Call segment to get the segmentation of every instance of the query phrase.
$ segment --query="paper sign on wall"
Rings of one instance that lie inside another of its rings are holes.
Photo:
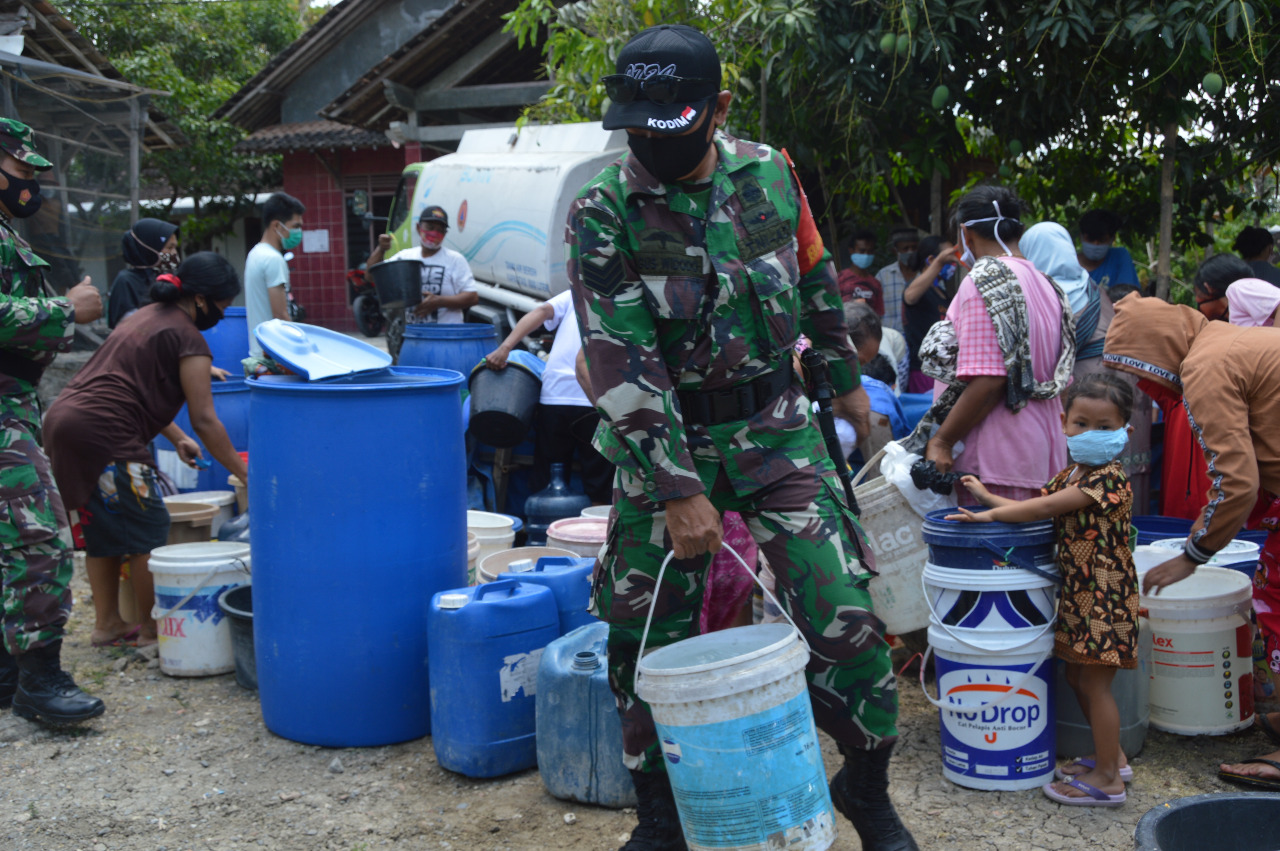
[[[329,253],[329,232],[327,229],[303,230],[302,249],[303,253]]]

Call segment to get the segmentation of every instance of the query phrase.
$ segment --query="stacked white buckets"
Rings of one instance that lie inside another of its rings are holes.
[[[938,698],[928,697],[940,711],[943,774],[951,781],[970,788],[989,790],[1035,789],[1053,778],[1055,753],[1053,652],[1058,580],[1053,554],[1053,523],[1020,524],[965,524],[945,520],[946,511],[930,513],[923,527],[923,539],[929,546],[930,560],[924,568],[923,585],[930,616],[929,645],[936,658]]]

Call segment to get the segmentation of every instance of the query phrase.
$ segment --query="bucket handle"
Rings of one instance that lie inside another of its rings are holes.
[[[851,487],[856,487],[872,468],[875,465],[882,459],[885,453],[886,447],[882,447],[858,472],[853,478],[851,482]]]
[[[1028,669],[1016,683],[1011,685],[1005,693],[990,702],[974,706],[959,706],[947,704],[929,694],[925,678],[925,671],[929,656],[933,649],[932,645],[928,645],[922,658],[919,676],[919,681],[924,698],[941,710],[955,712],[975,712],[996,706],[1005,701],[1015,694],[1032,679],[1038,669],[1052,655],[1053,649],[1046,650]]]
[[[169,617],[184,606],[201,590],[208,584],[216,574],[225,570],[225,565],[219,565],[206,574],[194,588],[178,603],[165,612],[161,613],[158,606],[153,607],[151,614],[153,620],[160,621]],[[249,566],[239,557],[232,560],[234,564],[238,565],[237,569],[247,575],[252,575]]]
[[[987,652],[988,648],[969,641],[954,632],[951,627],[945,624],[935,608],[932,600],[929,595],[928,584],[922,573],[921,582],[924,602],[929,611],[931,622],[937,626],[954,640],[974,650]],[[1027,648],[1056,626],[1056,617],[1047,622],[1041,630],[1022,644],[1002,649],[1006,652],[1018,652]],[[1055,614],[1057,607],[1057,600],[1055,595]]]
[[[1019,568],[1035,574],[1058,585],[1062,585],[1064,581],[1061,575],[1043,570],[1031,564],[1025,564],[1020,560],[1011,559],[1016,547],[1011,547],[1004,550],[987,539],[982,541],[984,547],[1003,562],[1012,564]]]
[[[812,652],[811,647],[789,613],[783,608],[774,595],[761,581],[757,573],[750,568],[740,554],[730,545],[723,543],[721,547],[731,553],[737,561],[769,600],[783,615],[793,628],[808,652]],[[666,568],[675,555],[673,550],[668,552],[661,565],[655,584],[641,639],[636,668],[633,677],[633,691],[638,691],[639,660],[643,659],[645,647],[658,597],[658,593]]]

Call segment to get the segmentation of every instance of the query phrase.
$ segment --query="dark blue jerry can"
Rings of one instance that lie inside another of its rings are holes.
[[[576,629],[551,643],[544,652],[538,674],[537,695],[537,762],[545,787],[556,798],[618,808],[636,805],[636,796],[632,779],[622,760],[622,733],[615,698],[608,683],[607,648],[608,624],[600,621]]]
[[[549,588],[555,596],[560,622],[560,635],[564,635],[582,626],[601,622],[587,611],[590,600],[592,575],[595,559],[560,556],[544,556],[526,570],[517,569],[518,562],[512,564],[506,573],[497,575],[496,579],[511,579],[526,583],[542,585]]]
[[[495,777],[533,767],[537,762],[535,739],[535,696],[539,664],[545,647],[559,636],[559,619],[553,592],[544,586],[506,580],[440,593],[432,598],[427,618],[427,637],[433,746],[440,766],[474,778]]]

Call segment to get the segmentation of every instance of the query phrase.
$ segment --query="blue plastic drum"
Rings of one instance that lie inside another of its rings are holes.
[[[956,513],[956,509],[943,509],[928,513],[922,527],[922,537],[929,550],[929,563],[946,568],[976,570],[987,570],[1018,567],[1037,573],[1056,573],[1054,528],[1051,520],[1020,524],[992,523],[978,524],[945,520],[947,515]],[[971,510],[986,510],[978,505]]]
[[[427,633],[428,603],[435,592],[466,585],[465,455],[460,408],[461,374],[445,370],[396,367],[310,383],[294,375],[249,378],[254,426],[250,441],[249,496],[253,509],[254,620],[255,650],[263,719],[272,732],[295,741],[333,747],[384,745],[418,738],[430,733]]]
[[[497,777],[537,765],[535,712],[538,669],[544,648],[559,637],[559,619],[554,596],[546,586],[504,580],[434,595],[429,606],[427,637],[432,683],[430,708],[434,750],[441,767],[475,778]]]
[[[244,374],[242,360],[249,356],[249,338],[245,306],[231,306],[226,309],[223,318],[212,328],[202,332],[210,348],[213,358],[213,366],[226,370],[234,376],[240,377]],[[222,483],[225,487],[225,476]]]
[[[213,401],[216,414],[222,423],[235,450],[240,453],[249,449],[250,394],[248,386],[243,377],[233,377],[226,380],[212,382]],[[207,469],[196,472],[194,485],[189,487],[179,482],[179,491],[184,492],[219,490],[227,490],[229,471],[212,457],[191,426],[188,409],[184,404],[174,422],[189,436],[201,445],[204,454],[211,462],[211,466]],[[155,443],[158,451],[177,452],[172,444],[162,436],[157,436]]]
[[[496,349],[499,341],[496,327],[487,323],[472,323],[454,324],[426,323],[406,325],[398,363],[402,366],[430,367],[455,370],[466,376],[488,354]]]

